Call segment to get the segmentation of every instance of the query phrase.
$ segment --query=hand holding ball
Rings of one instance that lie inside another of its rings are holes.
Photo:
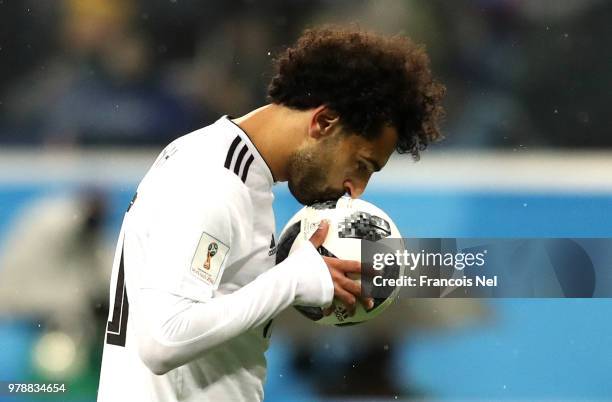
[[[295,308],[306,317],[320,324],[341,326],[355,324],[372,319],[384,311],[398,294],[398,287],[386,297],[363,300],[361,296],[361,249],[363,241],[376,242],[386,238],[401,238],[400,232],[386,213],[372,204],[362,200],[343,197],[338,200],[314,204],[303,208],[291,218],[283,230],[278,243],[276,264],[282,262],[292,251],[297,249],[304,241],[311,241],[323,257],[330,271],[334,285],[334,300],[329,312],[318,307],[306,306],[296,306]],[[399,276],[403,274],[403,269],[400,268]]]

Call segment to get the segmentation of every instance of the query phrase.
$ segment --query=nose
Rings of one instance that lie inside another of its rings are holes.
[[[360,185],[351,180],[346,180],[343,184],[346,192],[351,198],[359,198],[363,193],[365,189],[365,185]]]

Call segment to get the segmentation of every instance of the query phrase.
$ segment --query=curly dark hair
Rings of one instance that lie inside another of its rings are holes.
[[[293,47],[288,48],[274,60],[274,75],[268,87],[268,100],[273,103],[302,110],[325,105],[339,114],[341,123],[349,130],[370,139],[378,137],[384,125],[391,125],[398,131],[399,139],[396,149],[400,153],[410,152],[416,161],[427,145],[442,138],[439,128],[439,123],[444,113],[441,103],[446,88],[432,78],[429,59],[423,46],[415,44],[405,36],[384,36],[354,28],[325,27],[305,30]]]

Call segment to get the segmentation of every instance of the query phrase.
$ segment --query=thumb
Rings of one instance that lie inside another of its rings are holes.
[[[325,240],[327,236],[329,228],[329,224],[327,220],[323,220],[319,223],[319,227],[310,238],[311,243],[313,244],[315,248],[317,248],[321,246]]]

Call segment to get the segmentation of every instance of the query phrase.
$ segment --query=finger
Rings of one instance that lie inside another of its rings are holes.
[[[374,306],[374,299],[372,298],[360,298],[360,301],[363,306],[366,310],[366,311],[370,311]]]
[[[343,260],[335,258],[329,257],[323,257],[327,265],[331,267],[341,271],[345,274],[350,273],[354,273],[358,274],[361,273],[361,264],[359,261],[347,260]]]
[[[361,285],[357,282],[339,273],[337,277],[334,277],[334,281],[342,288],[350,293],[356,297],[361,297]]]
[[[334,296],[343,303],[347,310],[350,316],[354,315],[356,307],[356,298],[350,293],[346,291],[336,284],[334,285],[335,291]]]
[[[329,224],[326,220],[322,220],[319,224],[319,227],[311,237],[310,240],[311,242],[315,247],[316,248],[320,247],[323,243],[327,235],[329,228]]]

